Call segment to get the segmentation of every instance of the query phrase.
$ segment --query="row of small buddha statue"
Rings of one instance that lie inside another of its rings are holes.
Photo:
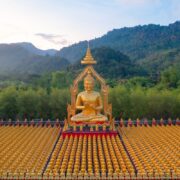
[[[179,137],[177,134],[178,128],[178,126],[171,126],[162,127],[158,126],[154,128],[142,128],[141,131],[140,131],[135,128],[131,130],[133,131],[128,131],[126,127],[123,130],[123,141],[131,157],[137,171],[137,176],[139,177],[143,176],[144,177],[166,177],[167,175],[167,178],[175,175],[175,176],[180,172],[177,163],[178,151],[179,145],[178,147]],[[129,138],[133,136],[135,138]]]
[[[144,119],[142,123],[138,117],[135,121],[135,123],[130,117],[127,122],[128,127],[129,126],[133,126],[134,125],[138,126],[142,125],[147,126],[149,125],[149,123],[147,119]],[[152,125],[161,125],[159,126],[165,125],[165,121],[162,117],[158,122],[154,117],[151,122]],[[124,119],[121,118],[119,123],[120,127],[125,126],[125,124]],[[172,125],[173,123],[172,119],[170,118],[168,118],[167,123],[168,125]],[[176,125],[180,125],[180,121],[179,118],[176,118],[175,123]]]
[[[21,121],[22,120],[17,119],[16,121],[12,121],[12,119],[8,119],[8,121],[4,121],[3,119],[0,119],[0,126],[5,125],[3,124],[14,125],[18,125],[16,126],[25,125],[23,126],[29,125],[33,126],[37,125],[40,126],[38,125],[43,125],[43,124],[47,126],[51,125],[51,124],[53,125],[60,126],[60,120],[58,118],[55,120],[56,121],[52,123],[50,119],[46,120],[46,121],[41,118],[39,121],[35,121],[34,119],[31,119],[29,122],[27,118],[25,118],[25,119]]]
[[[11,120],[13,119],[8,119],[8,121],[6,121],[2,119],[0,119],[0,126],[1,126],[8,123],[10,125],[41,125],[45,123],[47,125],[53,124],[52,123],[50,119],[46,120],[48,121],[44,121],[42,118],[37,122],[35,122],[34,119],[33,119],[29,121],[25,118],[24,121],[20,121],[18,118],[15,122]],[[135,124],[131,118],[129,118],[127,124],[129,125],[127,126],[132,126],[134,123],[136,126],[143,125],[147,126],[149,123],[147,119],[143,120],[143,123],[138,117],[135,122]],[[106,129],[106,125],[100,125],[96,124],[98,125],[90,126],[90,131],[99,131],[97,130],[102,129],[104,131]],[[158,122],[154,117],[151,122],[152,122],[152,125],[164,125],[165,123],[165,121],[162,117]],[[76,131],[77,129],[77,127],[80,127],[80,131],[83,130],[84,126],[83,125],[79,125],[79,126],[73,126],[73,130]],[[124,119],[121,118],[119,124],[121,127],[125,125]],[[169,117],[167,121],[166,121],[168,125],[172,125],[173,123],[172,119],[170,118]],[[175,124],[180,125],[180,121],[179,118],[175,118],[177,119],[174,121]],[[60,124],[60,122],[58,118],[57,118],[55,122],[55,125],[59,126]],[[54,125],[54,122],[53,123]]]
[[[109,177],[113,176],[115,177],[122,176],[127,175],[125,176],[133,175],[134,171],[131,163],[126,153],[120,140],[119,139],[118,135],[112,136],[106,135],[108,136],[82,135],[78,136],[76,135],[74,136],[70,135],[70,137],[66,135],[59,154],[55,162],[55,156],[48,166],[46,173],[50,175],[50,174],[59,176],[63,178],[64,176],[71,177],[92,177],[97,176],[105,177],[108,175]]]

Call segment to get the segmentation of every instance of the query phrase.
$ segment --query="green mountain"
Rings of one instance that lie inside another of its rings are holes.
[[[149,25],[138,26],[127,28],[127,27],[110,31],[102,37],[94,39],[89,42],[91,47],[94,48],[104,46],[110,47],[115,50],[119,51],[129,56],[133,60],[137,61],[141,59],[145,59],[146,57],[150,56],[155,53],[160,53],[165,50],[175,49],[176,48],[180,48],[180,20],[174,23],[167,26],[163,26],[151,24]],[[77,43],[65,48],[61,49],[58,53],[58,55],[67,59],[72,63],[78,61],[84,54],[86,50],[87,46],[87,41],[83,41],[78,43]]]
[[[133,77],[134,76],[156,75],[165,70],[169,67],[178,63],[180,63],[180,20],[167,26],[154,25],[154,24],[139,26],[128,28],[127,27],[110,31],[102,37],[91,40],[90,45],[93,55],[97,61],[96,70],[106,78],[116,79]],[[79,61],[84,57],[87,47],[87,41],[83,41],[64,48],[57,52],[51,49],[44,51],[37,48],[30,43],[0,44],[0,74],[2,78],[6,75],[12,77],[16,76],[20,77],[24,77],[24,75],[40,75],[59,70],[66,70],[76,73],[82,68]]]
[[[180,62],[180,48],[176,48],[174,49],[170,49],[157,52],[154,53],[150,55],[145,58],[139,60],[137,64],[138,64],[142,67],[149,73],[153,73],[158,72],[158,73],[162,71],[167,69],[168,67],[179,64]]]
[[[56,56],[51,56],[47,55],[45,56],[34,53],[26,48],[24,48],[21,44],[17,43],[18,44],[12,43],[14,44],[0,44],[0,74],[7,75],[14,75],[35,74],[40,74],[63,69],[67,66],[69,65],[69,63],[66,59]]]
[[[24,48],[30,52],[36,55],[47,56],[45,55],[54,56],[57,52],[57,50],[52,49],[42,50],[36,47],[31,43],[27,42],[21,42],[19,43],[15,43],[15,44],[20,46]]]
[[[98,72],[104,77],[107,79],[113,79],[126,78],[134,76],[142,76],[147,75],[146,71],[139,65],[137,65],[127,56],[118,51],[113,50],[112,48],[106,47],[102,47],[98,48],[92,49],[92,54],[95,59],[96,59],[97,63],[94,67],[96,70]],[[67,70],[76,74],[77,74],[83,69],[84,65],[81,65],[80,60],[78,61],[72,65],[68,66]]]

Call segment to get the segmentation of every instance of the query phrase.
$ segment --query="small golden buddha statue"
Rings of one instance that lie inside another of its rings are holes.
[[[76,109],[78,110],[82,110],[82,112],[71,117],[71,120],[74,121],[79,122],[77,121],[88,122],[103,122],[108,120],[108,118],[100,113],[103,107],[102,102],[102,100],[99,92],[93,91],[94,83],[94,79],[90,73],[84,78],[84,85],[85,91],[79,93],[76,100]]]

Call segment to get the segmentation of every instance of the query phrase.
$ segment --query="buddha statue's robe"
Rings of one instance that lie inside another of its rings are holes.
[[[76,104],[76,109],[78,110],[82,110],[82,112],[75,115],[71,117],[72,122],[73,121],[92,122],[103,122],[108,120],[108,118],[100,113],[102,109],[103,105],[102,104],[102,100],[99,92],[93,91],[90,92],[84,91],[80,93],[79,93],[77,97]]]

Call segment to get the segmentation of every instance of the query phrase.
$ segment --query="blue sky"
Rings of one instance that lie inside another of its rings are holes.
[[[59,49],[63,47],[82,40],[89,40],[101,36],[111,30],[116,28],[127,27],[152,23],[156,24],[167,25],[176,21],[176,20],[180,20],[180,0],[0,0],[0,43],[23,42],[31,42],[36,46],[42,49],[47,49],[52,48]]]

